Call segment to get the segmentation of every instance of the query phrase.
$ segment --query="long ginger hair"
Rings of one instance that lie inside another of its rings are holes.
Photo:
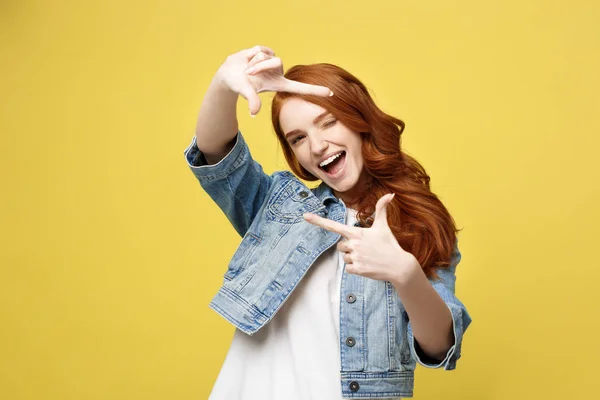
[[[272,101],[272,123],[287,162],[294,174],[307,181],[319,180],[300,165],[285,137],[279,122],[281,107],[286,99],[296,97],[320,106],[330,112],[339,121],[355,132],[361,132],[363,164],[369,178],[365,190],[356,201],[357,217],[363,227],[371,226],[376,204],[379,198],[388,193],[395,193],[394,200],[387,206],[388,224],[401,247],[415,256],[428,278],[436,279],[435,269],[450,267],[458,231],[453,218],[439,199],[430,189],[430,178],[423,167],[412,157],[401,150],[401,136],[405,126],[403,121],[381,111],[374,102],[363,83],[347,71],[332,64],[322,63],[309,65],[295,65],[284,74],[287,79],[330,88],[335,93],[331,98],[283,92],[277,92]]]

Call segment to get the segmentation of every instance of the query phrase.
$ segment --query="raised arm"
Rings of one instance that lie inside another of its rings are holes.
[[[246,98],[256,108],[256,103],[260,104],[260,100],[254,88],[245,74],[246,70],[255,57],[262,58],[262,54],[274,56],[273,50],[264,46],[256,46],[250,49],[245,49],[229,56],[216,73],[208,89],[200,108],[195,132],[197,145],[202,152],[208,164],[215,164],[227,155],[234,145],[234,139],[238,131],[238,124],[236,112],[236,105],[239,93]]]
[[[288,80],[283,77],[283,67],[280,59],[274,56],[274,52],[266,46],[256,46],[230,55],[216,73],[204,98],[199,112],[195,136],[184,153],[187,163],[203,188],[222,210],[239,234],[243,236],[252,222],[268,194],[271,178],[264,173],[260,164],[253,160],[249,150],[239,130],[236,112],[238,94],[247,99],[251,115],[255,115],[260,110],[261,104],[258,93],[265,91],[280,91],[311,94],[325,96],[331,93],[328,88]]]
[[[327,96],[332,93],[328,88],[300,83],[288,80],[283,77],[283,68],[281,60],[276,57],[273,50],[265,46],[256,46],[250,49],[245,49],[227,57],[226,61],[220,66],[209,87],[200,108],[195,134],[198,147],[202,152],[208,164],[215,164],[227,155],[234,145],[234,139],[239,129],[236,113],[236,105],[239,94],[248,101],[250,114],[254,116],[258,113],[261,107],[261,103],[258,93],[268,91],[283,91]]]

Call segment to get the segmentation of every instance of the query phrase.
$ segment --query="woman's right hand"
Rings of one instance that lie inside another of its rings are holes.
[[[283,72],[283,66],[280,58],[276,57],[272,49],[264,46],[256,46],[250,49],[245,49],[229,56],[216,73],[216,77],[220,83],[226,86],[231,90],[245,98],[249,102],[250,115],[255,116],[261,108],[261,103],[258,93],[270,91],[275,92],[288,92],[321,96],[330,96],[334,94],[326,87],[307,84],[286,79]]]

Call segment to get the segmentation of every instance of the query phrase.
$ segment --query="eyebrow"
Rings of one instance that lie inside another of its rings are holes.
[[[315,125],[319,123],[323,118],[330,114],[330,112],[328,111],[326,111],[316,117],[313,121],[313,125]],[[300,133],[303,131],[299,129],[295,129],[283,135],[287,139],[288,136],[298,133]]]

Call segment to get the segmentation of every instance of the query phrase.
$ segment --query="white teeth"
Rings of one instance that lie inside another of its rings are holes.
[[[334,160],[340,156],[341,156],[342,152],[341,152],[334,155],[333,155],[325,160],[318,165],[321,167],[323,167],[329,164]]]

